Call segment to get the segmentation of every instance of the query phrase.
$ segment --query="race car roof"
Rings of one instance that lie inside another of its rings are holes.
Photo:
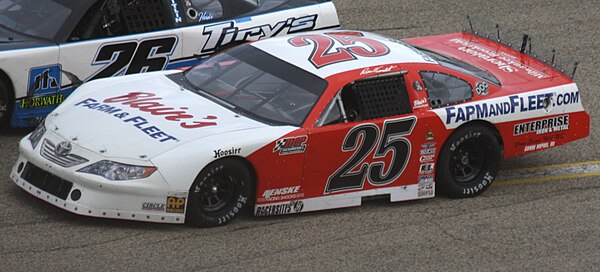
[[[328,30],[302,33],[252,42],[251,45],[282,60],[305,70],[322,78],[347,71],[381,65],[403,63],[430,63],[437,64],[437,62],[422,52],[403,42],[398,40],[368,32],[341,30],[334,31]]]

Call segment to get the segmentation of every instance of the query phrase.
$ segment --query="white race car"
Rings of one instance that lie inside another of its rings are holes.
[[[181,223],[188,221],[200,226],[217,226],[230,222],[244,207],[253,207],[257,216],[285,214],[361,205],[362,196],[389,195],[391,201],[430,198],[437,191],[453,197],[471,197],[480,194],[491,185],[502,159],[557,146],[589,135],[589,115],[583,110],[578,89],[572,79],[532,57],[491,40],[468,33],[458,33],[407,40],[421,49],[393,39],[357,31],[322,31],[301,33],[244,44],[218,55],[186,71],[167,71],[96,80],[82,85],[34,131],[20,142],[20,155],[10,176],[24,190],[63,209],[82,215],[158,222]],[[475,45],[484,52],[501,52],[508,57],[527,60],[526,64],[512,65],[510,71],[462,50]],[[531,71],[544,71],[532,76]]]

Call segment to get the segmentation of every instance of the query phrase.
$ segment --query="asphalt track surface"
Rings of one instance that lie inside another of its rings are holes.
[[[8,175],[18,153],[17,142],[27,133],[21,129],[0,132],[0,271],[99,271],[143,270],[152,271],[228,271],[237,270],[348,271],[403,270],[450,271],[598,271],[600,264],[600,176],[535,182],[504,183],[493,187],[480,197],[456,200],[442,198],[391,204],[381,199],[363,203],[362,207],[287,216],[259,218],[244,215],[225,227],[213,229],[197,229],[186,226],[143,223],[82,217],[65,212],[31,196],[13,184]],[[352,1],[336,1],[342,25],[351,29],[371,30],[397,38],[439,34],[460,30],[464,14],[475,14],[509,27],[520,29],[557,46],[562,52],[582,61],[576,76],[585,108],[592,117],[592,130],[589,138],[535,154],[508,160],[503,165],[504,169],[584,162],[600,160],[600,100],[598,96],[600,57],[600,0],[578,1],[437,1],[425,0],[412,2],[392,0]]]

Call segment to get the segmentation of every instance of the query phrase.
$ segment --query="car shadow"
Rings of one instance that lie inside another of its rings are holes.
[[[35,129],[35,127],[21,128],[14,128],[0,127],[0,136],[23,136],[29,133]]]

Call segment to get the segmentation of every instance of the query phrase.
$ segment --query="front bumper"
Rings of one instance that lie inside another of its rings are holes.
[[[34,196],[60,208],[76,214],[95,217],[178,224],[184,223],[187,200],[187,192],[171,191],[171,187],[166,183],[158,171],[145,179],[125,181],[111,181],[98,176],[77,172],[77,170],[101,159],[99,155],[73,144],[73,152],[85,158],[91,158],[88,163],[65,168],[45,158],[40,155],[41,142],[34,151],[26,136],[20,143],[20,155],[11,172],[10,177],[17,185]],[[42,140],[49,139],[54,142],[65,141],[61,137],[49,131]]]

